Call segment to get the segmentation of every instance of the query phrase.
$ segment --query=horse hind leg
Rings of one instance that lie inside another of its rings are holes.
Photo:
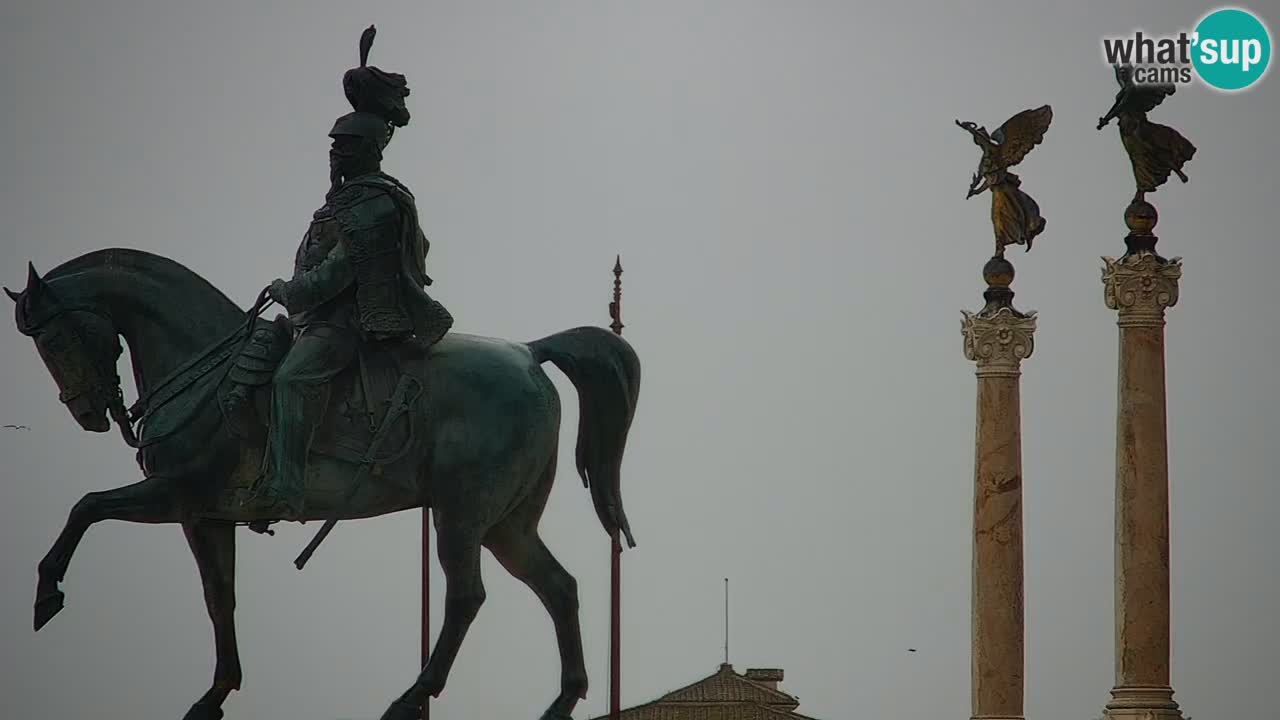
[[[429,696],[438,696],[445,686],[449,672],[469,628],[486,598],[480,571],[480,539],[475,529],[454,523],[447,513],[442,513],[437,523],[437,553],[446,581],[446,595],[442,628],[427,663],[410,689],[394,702],[382,716],[382,720],[418,720],[422,705]]]
[[[546,720],[568,719],[579,700],[586,698],[588,683],[580,630],[577,581],[555,558],[538,534],[537,526],[555,471],[555,461],[553,457],[538,492],[486,536],[485,544],[509,573],[529,587],[539,599],[553,621],[561,663],[561,691],[542,717]]]
[[[227,522],[196,522],[184,523],[183,529],[200,572],[207,610],[214,629],[216,660],[213,685],[188,711],[183,720],[217,720],[223,717],[221,706],[232,690],[239,690],[242,679],[242,671],[239,657],[234,617],[235,603],[235,525]]]
[[[540,600],[553,621],[558,645],[561,665],[561,691],[542,717],[546,720],[569,718],[578,701],[586,697],[588,681],[583,654],[578,610],[579,606],[576,580],[555,558],[536,532],[526,533],[499,533],[486,540],[486,544],[501,563],[512,575],[526,584]]]

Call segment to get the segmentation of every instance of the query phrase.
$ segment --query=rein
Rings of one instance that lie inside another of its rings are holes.
[[[265,288],[260,294],[241,325],[203,351],[185,362],[140,396],[133,405],[126,409],[118,380],[114,394],[108,404],[109,413],[120,429],[123,440],[130,448],[141,449],[153,445],[177,432],[180,426],[140,443],[136,429],[158,410],[206,375],[228,358],[241,351],[251,334],[251,329],[257,317],[275,302]],[[238,344],[230,344],[244,333]],[[183,382],[175,383],[179,378]]]

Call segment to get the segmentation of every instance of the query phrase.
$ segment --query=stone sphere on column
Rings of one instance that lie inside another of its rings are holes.
[[[1125,223],[1131,232],[1137,234],[1150,234],[1158,222],[1158,214],[1155,207],[1143,199],[1135,198],[1125,210]]]
[[[1015,276],[1013,265],[1002,256],[993,256],[984,266],[982,275],[990,288],[1009,288]]]

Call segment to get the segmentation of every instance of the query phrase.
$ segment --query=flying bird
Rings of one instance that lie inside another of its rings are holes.
[[[30,430],[30,427],[23,425],[7,424],[1,427],[4,429],[23,430]]]

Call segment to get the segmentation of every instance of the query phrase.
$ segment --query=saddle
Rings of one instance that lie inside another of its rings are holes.
[[[425,388],[424,358],[429,344],[414,337],[394,343],[362,342],[354,361],[336,375],[329,385],[329,398],[325,415],[318,423],[308,456],[322,455],[353,463],[361,462],[386,414],[396,387],[403,375],[409,374]],[[277,316],[274,320],[258,319],[252,331],[253,336],[233,358],[226,378],[217,390],[217,399],[229,427],[242,441],[242,451],[262,457],[271,418],[271,384],[275,372],[289,350],[294,338],[295,328],[286,316]],[[422,410],[415,408],[415,412],[404,413],[395,418],[385,431],[375,462],[384,466],[396,462],[412,448],[422,420]],[[235,502],[249,495],[257,476],[246,475],[232,482],[226,502]],[[248,389],[248,402],[235,402],[230,395],[237,385]],[[243,463],[246,468],[261,469],[260,463]]]

